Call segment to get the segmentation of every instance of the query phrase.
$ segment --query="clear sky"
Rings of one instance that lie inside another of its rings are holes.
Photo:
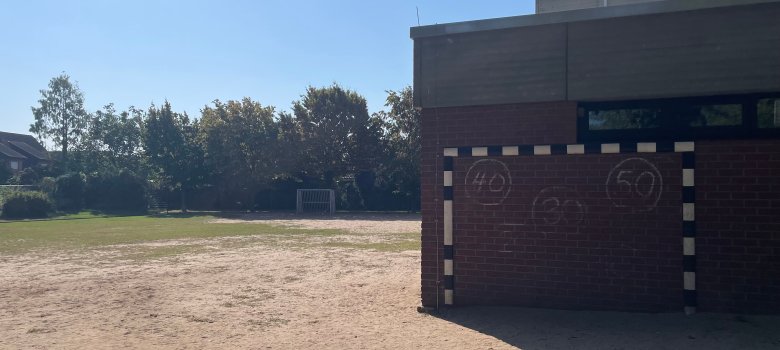
[[[197,117],[201,108],[215,99],[239,99],[246,96],[281,110],[290,110],[291,102],[299,98],[307,86],[324,86],[336,82],[365,96],[371,113],[383,108],[386,89],[398,90],[412,83],[412,44],[408,28],[417,25],[416,6],[422,25],[527,14],[534,12],[534,0],[489,0],[475,1],[431,0],[359,1],[269,0],[247,1],[154,0],[85,0],[53,1],[25,0],[0,2],[0,131],[27,133],[33,120],[31,109],[51,78],[65,71],[84,92],[87,110],[94,111],[112,101],[120,111],[132,105],[145,108],[168,98],[175,110]]]

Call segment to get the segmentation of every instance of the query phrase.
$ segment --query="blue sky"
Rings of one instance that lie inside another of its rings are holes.
[[[527,14],[534,12],[534,0],[470,1],[419,0],[373,1],[294,1],[290,0],[238,1],[107,1],[6,1],[0,5],[0,110],[0,131],[27,133],[33,118],[30,110],[52,77],[65,72],[78,83],[85,96],[87,110],[93,111],[112,101],[120,111],[132,105],[142,107],[168,99],[175,109],[197,117],[201,108],[215,99],[239,99],[246,96],[281,110],[290,110],[291,102],[299,98],[307,86],[324,86],[336,82],[365,96],[371,113],[384,107],[385,90],[402,88],[412,83],[412,44],[408,28],[417,24],[415,7],[419,7],[421,25]]]

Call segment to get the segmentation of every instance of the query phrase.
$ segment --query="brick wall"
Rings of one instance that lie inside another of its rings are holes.
[[[679,154],[574,155],[461,158],[454,160],[455,305],[492,304],[582,309],[606,309],[648,311],[677,311],[682,309],[681,179]],[[702,311],[780,312],[780,181],[780,141],[701,141],[697,143],[697,239],[699,304]],[[423,110],[422,205],[423,222],[422,245],[422,303],[428,306],[443,304],[441,154],[443,147],[498,145],[576,143],[576,103],[552,103],[431,109]],[[613,169],[624,170],[641,194],[657,184],[658,201],[649,208],[646,198],[639,198],[613,176]],[[484,174],[505,171],[513,179],[510,192],[491,191]],[[653,186],[648,175],[637,178],[651,164]]]
[[[460,158],[455,161],[454,183],[455,272],[458,305],[481,304],[521,305],[566,308],[667,311],[680,310],[682,253],[680,244],[682,228],[680,217],[681,162],[679,153],[654,155],[573,155],[478,158]],[[503,175],[489,184],[490,179],[503,172],[503,164],[512,178],[512,186],[501,187]],[[637,191],[648,195],[646,201],[636,195]],[[501,192],[506,192],[507,198],[495,197]],[[607,186],[615,198],[607,197]]]
[[[421,284],[423,305],[432,306],[443,304],[442,265],[442,209],[441,148],[449,146],[468,146],[486,144],[507,144],[570,143],[576,141],[576,103],[547,103],[475,107],[428,109],[422,111],[421,197],[422,227],[422,238]]]
[[[696,170],[697,194],[697,285],[700,309],[723,312],[780,313],[780,140],[745,140],[741,141],[697,141],[697,166]]]

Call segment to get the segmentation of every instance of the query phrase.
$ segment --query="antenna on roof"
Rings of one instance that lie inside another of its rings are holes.
[[[418,26],[420,26],[420,19],[419,12],[419,8],[420,7],[416,6],[417,18]]]

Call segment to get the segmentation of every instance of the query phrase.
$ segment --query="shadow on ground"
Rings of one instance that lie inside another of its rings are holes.
[[[700,313],[689,317],[679,313],[651,314],[585,311],[573,311],[503,307],[460,307],[440,310],[431,314],[439,318],[496,338],[510,345],[526,350],[551,349],[780,349],[780,316],[746,316]]]

